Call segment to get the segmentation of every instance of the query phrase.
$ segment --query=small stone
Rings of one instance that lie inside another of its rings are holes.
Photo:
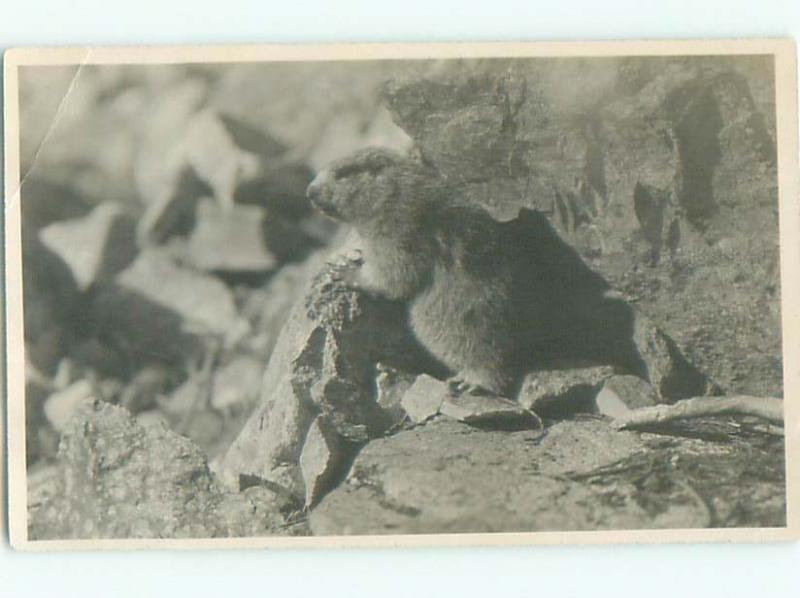
[[[229,208],[222,208],[213,200],[206,198],[197,205],[197,223],[188,243],[187,256],[191,264],[204,271],[231,272],[268,272],[277,266],[277,259],[265,246],[262,231],[263,222],[267,215],[265,210],[257,206],[236,205]]]
[[[118,204],[109,202],[100,204],[85,217],[53,223],[40,231],[40,238],[43,244],[62,259],[70,269],[79,289],[83,292],[99,279],[109,277],[126,266],[134,257],[136,252],[134,228],[133,222],[125,216],[122,207]]]
[[[403,372],[391,367],[380,364],[378,366],[379,372],[376,378],[376,400],[379,406],[387,413],[394,423],[400,423],[406,416],[406,412],[402,404],[403,397],[417,379],[417,376]]]
[[[80,406],[92,402],[94,391],[92,384],[87,380],[81,380],[74,383],[65,389],[51,395],[44,403],[44,412],[47,419],[51,426],[57,431],[63,431]]]
[[[415,423],[420,423],[438,413],[449,391],[447,385],[443,382],[425,374],[421,374],[402,397],[401,404],[411,420]]]
[[[479,396],[467,394],[456,396],[447,396],[439,409],[442,414],[471,425],[486,426],[495,429],[511,429],[536,428],[541,427],[541,421],[536,414],[515,402],[495,396]]]
[[[310,506],[315,504],[324,493],[331,489],[331,485],[343,465],[347,455],[340,437],[333,427],[325,420],[324,416],[318,416],[312,423],[305,440],[299,462],[305,486],[305,505]]]
[[[605,381],[602,388],[595,399],[598,410],[601,414],[616,418],[623,415],[632,409],[656,405],[658,401],[657,395],[651,385],[641,378],[630,375],[616,375]]]
[[[517,401],[524,407],[541,414],[554,410],[574,410],[584,403],[588,404],[595,395],[603,381],[613,375],[614,369],[608,366],[593,366],[595,367],[572,368],[531,372],[524,379]]]

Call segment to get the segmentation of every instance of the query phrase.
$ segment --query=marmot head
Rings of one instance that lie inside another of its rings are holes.
[[[391,227],[402,226],[420,217],[427,211],[425,207],[436,199],[438,178],[431,167],[393,151],[381,148],[367,148],[333,162],[319,172],[307,189],[307,196],[312,205],[333,219],[353,225],[363,232],[380,232],[382,222]]]

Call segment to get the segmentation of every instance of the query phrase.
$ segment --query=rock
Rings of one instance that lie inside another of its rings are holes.
[[[81,380],[74,383],[65,389],[50,395],[44,404],[44,413],[51,426],[57,431],[61,432],[66,428],[68,423],[80,407],[93,400],[95,393],[94,387],[89,380]]]
[[[328,494],[309,514],[313,535],[498,532],[673,528],[681,529],[722,525],[782,525],[785,520],[780,441],[739,437],[736,442],[713,442],[615,433],[607,423],[596,419],[561,421],[547,429],[544,435],[529,431],[506,432],[482,430],[443,418],[390,437],[371,441],[357,456],[345,482]],[[769,465],[765,476],[741,477],[743,471],[754,471],[754,461]],[[736,515],[736,505],[750,505]],[[707,500],[720,510],[709,510]],[[754,504],[753,495],[764,499]]]
[[[53,223],[62,221],[79,219],[87,215],[91,210],[93,206],[66,184],[60,184],[39,176],[26,176],[20,187],[20,204],[22,221],[23,235],[29,234],[36,235],[39,230]]]
[[[639,310],[634,310],[633,334],[632,338],[644,366],[643,373],[663,402],[670,402],[678,399],[709,394],[719,394],[719,389],[717,385],[688,362],[673,340]]]
[[[262,502],[252,494],[244,496],[223,492],[209,471],[205,458],[192,442],[160,426],[141,426],[123,409],[98,402],[86,404],[64,433],[59,451],[59,470],[48,492],[40,493],[37,501],[30,505],[29,534],[32,539],[171,538],[232,537],[246,535],[285,534],[283,527],[286,521],[275,500]]]
[[[217,369],[214,373],[210,404],[214,409],[222,410],[252,405],[260,392],[260,388],[266,364],[257,359],[243,355],[235,358],[229,363]]]
[[[170,381],[170,373],[165,367],[157,365],[149,365],[135,373],[131,381],[120,390],[118,399],[119,405],[134,414],[147,410],[155,406],[158,398],[168,388]]]
[[[381,364],[377,364],[378,374],[376,378],[376,402],[390,417],[393,424],[398,424],[406,418],[407,414],[406,410],[402,404],[403,399],[418,377]]]
[[[206,103],[209,90],[207,82],[197,77],[184,77],[180,80],[160,89],[154,96],[141,134],[142,138],[138,148],[134,173],[138,198],[148,207],[154,203],[167,204],[177,188],[182,175],[186,174],[198,178],[187,163],[183,143],[184,133],[192,120],[203,108]]]
[[[133,180],[135,154],[139,145],[142,121],[147,119],[145,91],[137,85],[122,84],[120,76],[107,77],[108,69],[92,69],[70,66],[68,78],[62,79],[57,73],[67,74],[60,66],[52,72],[29,73],[22,76],[20,86],[25,98],[24,122],[26,163],[21,171],[26,177],[30,174],[70,188],[74,192],[92,203],[109,200],[126,203],[135,201],[135,186]],[[42,104],[56,103],[40,113]],[[116,75],[130,70],[118,69]]]
[[[189,239],[187,250],[187,256],[190,263],[201,270],[223,272],[268,272],[276,267],[278,261],[266,248],[262,234],[263,221],[268,216],[264,210],[256,206],[234,206],[227,208],[222,208],[207,197],[197,205],[196,225]]]
[[[407,137],[383,112],[379,104],[378,90],[390,71],[397,68],[396,64],[365,61],[358,63],[339,64],[312,62],[290,64],[286,63],[230,65],[210,99],[212,106],[285,144],[290,154],[299,162],[318,164],[325,164],[332,158],[339,157],[356,144],[392,143],[398,151],[407,148]],[[333,143],[338,136],[340,143]]]
[[[187,363],[202,360],[212,347],[221,344],[223,348],[235,346],[249,330],[248,322],[238,316],[232,292],[224,283],[212,276],[181,267],[174,262],[166,250],[153,248],[142,251],[133,264],[120,273],[112,284],[100,287],[90,296],[85,307],[84,333],[95,336],[103,345],[122,356],[127,369],[138,369],[154,363],[184,369]]]
[[[53,374],[61,359],[66,354],[78,335],[75,325],[83,298],[68,265],[57,255],[45,247],[35,232],[22,227],[23,280],[24,329],[26,357],[33,365],[45,374]]]
[[[129,264],[136,255],[135,235],[133,221],[125,215],[121,206],[113,203],[101,203],[86,216],[78,219],[56,222],[42,229],[39,233],[42,243],[62,259],[69,267],[80,290],[84,291],[97,281],[103,279],[108,279]]]
[[[249,323],[253,333],[246,341],[249,348],[253,353],[268,359],[293,307],[306,291],[309,282],[325,263],[330,251],[317,251],[300,263],[287,263],[274,273],[265,284],[251,291],[248,295],[241,309],[241,314]]]
[[[594,399],[599,413],[614,418],[624,414],[629,410],[655,405],[659,402],[656,393],[650,384],[638,377],[629,375],[615,375],[605,381],[600,391]]]
[[[379,362],[407,371],[418,371],[425,368],[424,355],[403,325],[403,306],[351,288],[345,281],[358,265],[342,257],[336,257],[314,280],[305,298],[295,305],[277,342],[264,377],[260,403],[220,463],[220,475],[227,484],[235,488],[243,476],[258,478],[281,486],[302,501],[306,491],[299,465],[300,455],[312,421],[320,414],[324,415],[339,435],[348,442],[357,444],[382,435],[395,420],[375,400],[375,364]]]
[[[595,366],[535,371],[527,374],[523,381],[518,397],[520,405],[540,415],[548,415],[552,413],[566,414],[578,410],[586,410],[605,379],[611,377],[615,371],[610,366]]]
[[[192,228],[195,222],[195,212],[198,201],[206,190],[202,182],[191,168],[185,165],[180,167],[176,174],[169,180],[163,183],[164,187],[151,199],[147,200],[144,212],[137,225],[137,240],[142,247],[151,244],[162,244],[175,234],[187,234]]]
[[[458,396],[447,395],[439,410],[444,415],[471,425],[499,429],[514,429],[537,428],[541,427],[541,422],[536,414],[514,402],[499,397],[470,395],[465,393]]]
[[[236,187],[256,179],[263,173],[262,161],[273,157],[281,149],[281,145],[265,136],[241,124],[237,120],[210,109],[204,109],[193,115],[187,125],[180,143],[187,163],[201,180],[211,188],[214,196],[222,207],[229,208],[233,206]],[[242,128],[247,129],[237,135]],[[249,145],[247,141],[256,141]]]
[[[324,416],[318,416],[312,423],[304,442],[299,462],[306,491],[305,500],[305,506],[314,505],[326,492],[332,488],[337,476],[341,474],[352,451],[348,450],[337,433]]]
[[[373,118],[365,127],[363,123],[363,115],[353,114],[334,119],[324,128],[322,135],[309,157],[309,163],[316,171],[320,171],[332,161],[364,147],[375,146],[392,148],[403,153],[411,148],[412,142],[406,133],[394,124],[388,111],[384,108],[378,108]]]
[[[140,412],[135,417],[137,423],[143,427],[147,428],[148,427],[169,428],[169,421],[159,409],[151,409],[151,410]]]
[[[411,386],[403,395],[401,401],[401,405],[413,423],[421,423],[438,413],[449,391],[446,383],[424,374],[417,377]]]
[[[117,283],[123,289],[167,310],[180,319],[184,328],[203,334],[211,334],[225,336],[237,323],[237,312],[231,293],[224,284],[212,277],[181,268],[172,262],[165,252],[154,249],[149,249],[142,252],[130,267],[121,272],[117,277]],[[142,321],[141,326],[153,324]]]
[[[45,376],[35,370],[31,363],[25,362],[25,424],[26,464],[30,465],[40,459],[51,459],[55,457],[58,441],[56,432],[52,429],[44,412],[44,406],[47,399],[53,392],[53,386]]]

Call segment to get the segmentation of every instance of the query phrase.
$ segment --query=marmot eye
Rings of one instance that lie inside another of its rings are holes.
[[[384,170],[397,162],[395,158],[384,153],[374,152],[365,152],[364,154],[355,156],[353,159],[334,168],[334,176],[337,181],[348,177],[366,174],[376,176]]]
[[[334,171],[335,180],[340,180],[346,178],[363,174],[377,175],[382,170],[384,166],[383,164],[379,164],[367,162],[360,162],[341,166]]]

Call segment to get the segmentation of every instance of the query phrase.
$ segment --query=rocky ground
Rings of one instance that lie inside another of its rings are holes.
[[[736,393],[782,396],[772,65],[760,57],[688,59],[622,59],[395,63],[141,67],[25,68],[21,76],[27,441],[30,538],[166,537],[769,526],[785,525],[783,436],[752,418],[715,417],[637,432],[616,430],[608,419],[629,409],[705,394]],[[489,210],[497,219],[536,223],[531,234],[552,234],[614,289],[606,300],[625,308],[625,324],[606,333],[634,348],[642,363],[635,370],[576,362],[551,363],[528,375],[515,402],[451,396],[438,366],[427,362],[402,322],[403,306],[353,289],[345,281],[359,265],[356,239],[313,212],[303,196],[308,183],[326,162],[369,144],[406,151],[413,146],[469,203]],[[526,220],[522,208],[533,210],[540,220]]]

